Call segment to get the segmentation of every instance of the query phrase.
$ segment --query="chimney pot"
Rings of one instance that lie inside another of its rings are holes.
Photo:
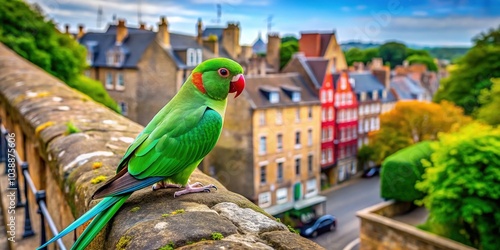
[[[79,39],[85,34],[84,30],[84,26],[83,24],[79,24],[78,27],[78,33],[76,38]]]
[[[116,33],[116,44],[122,44],[126,37],[127,37],[128,33],[127,27],[125,25],[125,20],[123,19],[119,19],[118,22]]]

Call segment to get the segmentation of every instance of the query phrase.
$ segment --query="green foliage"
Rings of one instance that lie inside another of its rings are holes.
[[[298,52],[299,48],[299,46],[298,41],[294,40],[289,40],[289,41],[282,43],[280,47],[280,69],[282,69],[289,61],[292,57],[294,53]]]
[[[135,212],[139,211],[140,209],[140,207],[136,206],[138,207],[132,207],[134,208],[130,209],[130,212],[134,213]]]
[[[437,142],[430,145],[434,151],[431,157],[431,162],[427,163],[423,180],[416,184],[416,188],[427,194],[421,202],[425,205],[433,219],[432,223],[446,224],[448,227],[457,226],[462,230],[459,231],[468,241],[474,247],[485,250],[496,249],[500,246],[500,197],[500,128],[477,123],[474,123],[453,134],[442,134]]]
[[[217,232],[215,232],[211,234],[212,241],[213,240],[220,240],[224,238],[224,237],[221,233]]]
[[[491,80],[492,84],[491,90],[486,89],[482,89],[479,97],[479,101],[481,105],[478,109],[476,115],[477,119],[485,122],[491,125],[500,125],[500,117],[499,113],[500,107],[500,78],[494,78]]]
[[[298,41],[297,37],[296,37],[292,35],[285,35],[287,36],[283,36],[281,39],[281,43],[284,43],[289,41],[293,41],[298,43]]]
[[[373,58],[378,57],[379,57],[379,49],[377,48],[370,48],[362,50],[358,48],[352,48],[345,52],[344,53],[348,66],[352,66],[354,62],[362,62],[366,64],[372,61]]]
[[[65,134],[67,135],[75,133],[79,133],[82,131],[77,127],[76,126],[73,122],[70,121],[66,123],[67,128]]]
[[[123,250],[127,248],[128,244],[130,244],[130,243],[132,239],[132,237],[130,236],[123,236],[123,238],[122,236],[116,245],[116,249],[121,250]]]
[[[114,110],[119,111],[117,105],[108,95],[101,83],[85,79],[82,74],[86,66],[86,49],[71,37],[65,34],[59,32],[52,21],[46,21],[43,15],[28,5],[24,1],[18,0],[0,0],[0,41],[20,55],[38,66],[49,73],[57,77],[70,86],[88,95],[98,102],[100,102]]]
[[[174,250],[175,248],[175,246],[173,242],[171,240],[168,244],[158,249],[161,250]]]
[[[429,160],[432,153],[429,141],[424,141],[398,151],[383,161],[381,172],[381,197],[388,199],[393,199],[399,201],[413,202],[415,200],[423,198],[424,193],[415,189],[415,183],[419,180],[421,180],[424,169],[422,165],[422,160]]]
[[[487,46],[492,45],[499,46],[500,44],[500,24],[497,29],[491,28],[487,31],[489,32],[483,32],[473,38],[474,43],[478,46]]]
[[[440,59],[451,60],[449,61],[453,62],[461,57],[466,54],[469,49],[470,48],[460,47],[436,47],[434,48],[428,48],[426,49],[432,57]]]
[[[438,68],[432,57],[423,55],[422,55],[415,54],[410,56],[406,59],[410,65],[415,64],[422,64],[426,65],[428,70],[431,71],[437,72]]]
[[[385,62],[389,62],[391,66],[391,68],[393,68],[398,65],[402,65],[403,61],[406,59],[407,55],[407,50],[406,45],[403,44],[398,42],[388,42],[380,46],[379,51],[380,56],[383,60]]]
[[[368,145],[364,145],[358,150],[357,157],[358,163],[361,169],[363,169],[366,164],[371,160],[373,160],[375,151],[373,148]]]
[[[491,78],[500,78],[500,46],[498,46],[498,42],[494,42],[494,38],[489,38],[498,36],[497,33],[500,33],[500,26],[496,30],[492,30],[488,33],[476,38],[476,43],[474,47],[469,50],[465,56],[458,60],[453,71],[451,71],[449,77],[441,80],[440,87],[434,97],[434,101],[448,100],[464,108],[466,114],[473,114],[481,105],[478,98],[484,89],[490,90],[492,85]]]
[[[436,221],[432,215],[429,215],[425,223],[417,226],[420,229],[438,235],[445,237],[464,244],[469,245],[473,245],[469,240],[464,233],[464,231],[459,224],[455,223],[444,224]]]

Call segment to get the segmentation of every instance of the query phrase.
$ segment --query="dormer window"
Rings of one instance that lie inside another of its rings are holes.
[[[278,103],[279,101],[279,93],[277,92],[270,92],[269,95],[269,99],[270,103]]]
[[[203,58],[202,57],[202,50],[200,49],[189,48],[186,52],[186,65],[189,66],[195,66],[201,63]]]
[[[93,62],[93,52],[89,50],[87,50],[86,61],[87,65],[92,66]]]
[[[300,102],[301,100],[301,93],[296,91],[297,92],[292,92],[292,101],[295,102]]]
[[[360,95],[360,100],[361,102],[366,101],[366,92],[362,92]]]
[[[387,90],[384,89],[382,93],[382,98],[385,99],[387,98]]]
[[[377,100],[378,98],[378,92],[377,91],[373,91],[372,96],[372,100]]]
[[[97,52],[97,47],[98,43],[95,41],[88,41],[85,43],[87,51],[86,57],[86,61],[87,65],[92,66],[94,59],[96,50]]]
[[[292,86],[284,85],[286,86],[281,86],[282,90],[289,96],[293,103],[294,102],[300,102],[301,100],[301,88],[296,86]]]
[[[108,51],[106,55],[106,63],[108,66],[121,67],[123,64],[125,60],[125,51],[123,47],[119,46],[116,47]]]

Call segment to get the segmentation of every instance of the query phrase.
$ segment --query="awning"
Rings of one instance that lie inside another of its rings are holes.
[[[324,196],[317,195],[309,198],[300,200],[295,202],[294,207],[294,209],[299,210],[304,208],[313,206],[321,203],[326,201],[328,199]]]
[[[277,205],[266,208],[264,208],[265,211],[270,214],[274,216],[281,213],[288,211],[294,208],[294,202],[288,202],[286,203]]]
[[[293,209],[298,210],[316,205],[326,201],[328,199],[324,196],[317,195],[309,198],[293,202],[289,202],[282,204],[269,207],[264,209],[266,212],[274,216],[279,214]]]

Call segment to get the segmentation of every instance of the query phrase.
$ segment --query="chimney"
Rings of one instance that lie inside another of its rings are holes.
[[[65,24],[65,34],[70,34],[69,29],[70,29],[70,25],[69,24]]]
[[[79,24],[78,27],[78,33],[76,37],[78,39],[79,39],[85,34],[84,30],[84,26],[83,24]]]
[[[203,33],[202,26],[202,22],[201,18],[199,18],[197,24],[197,43],[201,45],[202,43],[203,45],[202,34]]]
[[[219,44],[218,39],[216,35],[209,35],[209,36],[206,40],[202,41],[203,45],[204,46],[208,48],[215,56],[219,56]]]
[[[383,67],[383,62],[382,58],[373,58],[372,61],[371,68],[374,69],[382,69]]]
[[[277,33],[268,33],[268,37],[266,55],[266,62],[273,68],[275,72],[279,72],[280,68],[280,51],[281,39]]]
[[[146,30],[146,24],[144,22],[140,22],[140,24],[139,29],[144,30]]]
[[[307,57],[319,57],[321,52],[320,50],[321,42],[321,37],[319,33],[301,33],[301,36],[299,40],[299,51],[305,53],[303,54]]]
[[[241,46],[241,49],[240,60],[247,60],[251,58],[253,53],[253,49],[251,45],[243,45],[245,46]]]
[[[123,19],[119,19],[118,22],[116,33],[116,39],[115,44],[117,45],[121,45],[127,37],[128,33],[127,27],[125,25],[125,20]]]
[[[241,48],[239,43],[240,35],[240,30],[239,23],[228,23],[228,27],[223,30],[222,43],[224,48],[232,58],[237,58],[241,52]]]
[[[160,18],[160,22],[158,25],[157,40],[161,45],[165,46],[170,47],[170,35],[168,29],[168,22],[165,16],[163,16]]]

